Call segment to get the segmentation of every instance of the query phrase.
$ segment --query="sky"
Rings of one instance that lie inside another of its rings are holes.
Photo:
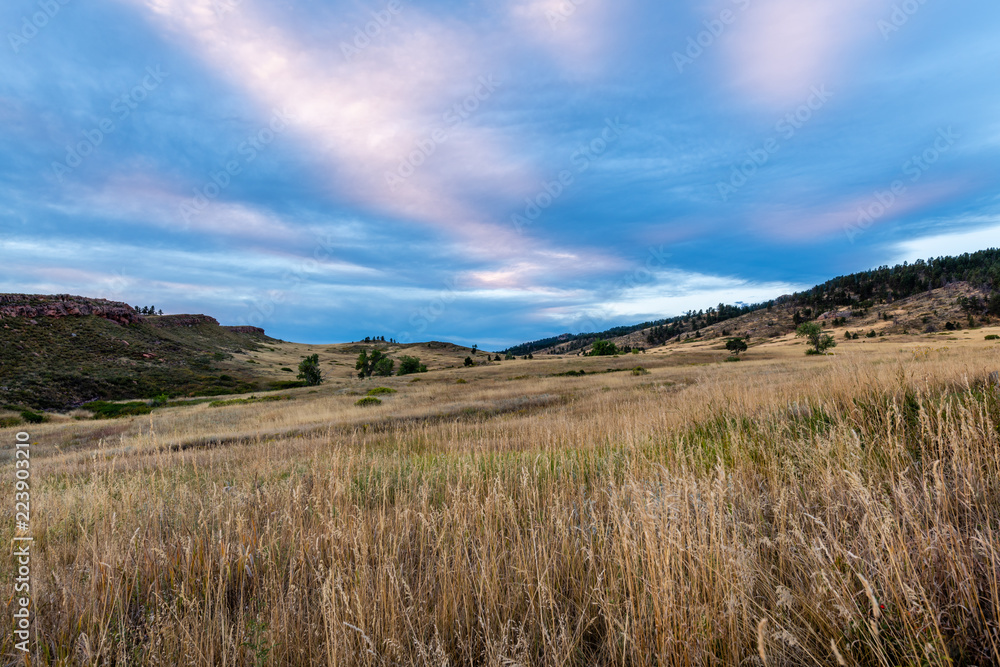
[[[67,293],[155,306],[169,313],[207,313],[227,324],[251,324],[288,341],[336,343],[378,334],[404,342],[446,340],[494,349],[542,337],[662,318],[719,304],[764,301],[852,271],[1000,245],[1000,6],[995,0],[721,0],[658,2],[647,0],[335,1],[313,0],[7,0],[0,13],[0,292]]]

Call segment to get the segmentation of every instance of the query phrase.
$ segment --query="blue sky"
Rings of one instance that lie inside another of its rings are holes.
[[[274,336],[306,342],[333,342],[378,334],[406,341],[444,339],[495,348],[543,336],[653,319],[724,302],[765,300],[853,270],[997,245],[1000,228],[1000,4],[979,0],[957,4],[934,0],[720,0],[668,3],[634,0],[496,0],[485,2],[186,0],[15,0],[0,7],[0,291],[84,294],[262,326]]]

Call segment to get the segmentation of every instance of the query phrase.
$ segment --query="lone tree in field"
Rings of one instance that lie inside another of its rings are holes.
[[[319,364],[319,358],[317,353],[307,357],[300,362],[299,367],[298,379],[305,381],[308,386],[315,386],[322,383],[322,376]]]
[[[822,328],[817,322],[807,322],[802,324],[796,329],[796,337],[805,337],[811,347],[806,354],[825,354],[827,350],[838,345],[833,337],[822,332]]]
[[[467,356],[464,360],[464,366],[469,367],[469,366],[473,366],[475,363],[470,356]]]
[[[737,337],[728,339],[725,346],[727,350],[731,352],[733,356],[738,356],[741,352],[745,352],[748,348],[746,341],[742,338]]]

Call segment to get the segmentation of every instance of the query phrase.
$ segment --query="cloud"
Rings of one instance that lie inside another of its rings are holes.
[[[531,189],[536,179],[512,157],[507,136],[475,122],[475,115],[503,90],[471,31],[462,32],[420,14],[418,8],[405,6],[395,24],[386,26],[384,40],[375,40],[348,61],[342,47],[356,48],[348,26],[344,41],[310,45],[292,31],[274,25],[248,2],[221,16],[213,10],[216,0],[122,0],[143,8],[160,28],[192,50],[213,70],[258,102],[263,113],[286,109],[299,140],[325,163],[324,173],[316,176],[336,195],[380,213],[433,225],[476,242],[507,231],[492,226],[475,204],[475,195],[484,192],[512,197]],[[394,180],[402,164],[404,176]]]
[[[933,257],[952,256],[979,251],[984,249],[1000,247],[1000,216],[990,216],[975,219],[980,224],[985,224],[974,229],[961,231],[957,230],[938,234],[932,234],[898,242],[891,248],[892,258],[890,265],[905,262],[912,262],[918,259],[928,259]]]
[[[757,0],[738,16],[726,45],[726,55],[729,83],[745,98],[765,106],[781,108],[801,102],[813,85],[832,84],[858,55],[863,40],[877,36],[876,13],[888,4],[887,0],[842,0],[832,1],[810,0]]]

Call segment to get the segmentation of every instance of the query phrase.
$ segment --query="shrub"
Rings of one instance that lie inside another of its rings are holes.
[[[36,424],[44,422],[46,418],[42,414],[34,412],[30,410],[23,410],[20,414],[22,418],[25,421],[30,424]]]
[[[400,365],[397,375],[404,375],[418,373],[427,372],[427,366],[420,363],[420,358],[409,356],[400,356]]]
[[[161,393],[150,400],[149,405],[151,407],[161,407],[167,405],[169,397],[166,393]]]
[[[612,342],[599,339],[593,343],[593,345],[589,356],[608,356],[615,355],[619,353],[617,346]]]
[[[319,364],[319,358],[317,353],[307,357],[301,361],[298,367],[299,371],[297,378],[305,382],[306,386],[316,386],[322,383],[322,376]]]
[[[464,363],[463,361],[465,367],[469,367],[474,365],[474,362],[470,356],[468,356],[464,359]]]
[[[288,372],[294,372],[291,368],[287,367],[283,367],[279,370],[283,371]]]
[[[1000,340],[1000,335],[992,334],[985,336],[985,340]]]
[[[395,361],[386,356],[384,356],[374,365],[372,373],[374,376],[381,377],[388,377],[393,374]]]
[[[384,394],[388,394],[397,393],[397,390],[391,388],[385,387],[374,387],[376,388],[369,389],[367,393],[368,396],[375,396]]]
[[[366,406],[381,405],[382,401],[374,396],[367,396],[362,398],[355,402],[355,405],[360,406]]]
[[[460,379],[456,380],[456,384],[465,384],[468,382],[464,379],[462,378],[458,378]]]
[[[640,366],[632,369],[630,373],[634,376],[648,375],[649,371],[644,368]]]

